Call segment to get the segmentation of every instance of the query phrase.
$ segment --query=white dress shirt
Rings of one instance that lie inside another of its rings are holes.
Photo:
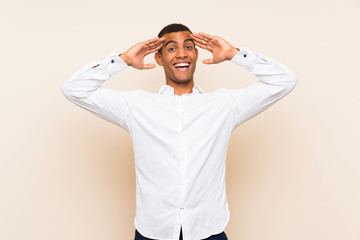
[[[107,59],[90,63],[82,68],[61,86],[64,95],[72,102],[109,121],[114,123],[126,130],[132,136],[136,176],[136,215],[134,221],[136,229],[146,238],[165,240],[179,240],[181,225],[184,240],[199,240],[224,231],[230,217],[226,193],[225,177],[227,149],[231,133],[237,126],[264,110],[289,93],[297,83],[297,76],[286,67],[270,58],[243,48],[230,60],[237,65],[246,68],[260,80],[243,89],[229,89],[221,88],[211,92],[205,92],[195,84],[190,94],[174,95],[174,89],[168,85],[162,85],[158,93],[153,93],[139,89],[127,91],[115,90],[101,87],[102,83],[107,80],[114,74],[128,67],[116,52],[112,52]]]

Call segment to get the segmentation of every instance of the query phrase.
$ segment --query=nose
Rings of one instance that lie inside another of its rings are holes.
[[[180,58],[186,58],[187,57],[187,53],[186,52],[183,48],[179,48],[177,52],[177,56],[175,57]]]

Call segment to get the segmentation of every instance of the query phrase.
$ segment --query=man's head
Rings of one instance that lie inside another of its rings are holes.
[[[189,28],[181,24],[170,24],[165,27],[159,32],[158,37],[165,37],[165,41],[161,49],[160,48],[156,54],[155,52],[155,59],[157,63],[161,66],[163,66],[167,82],[170,81],[180,84],[187,83],[193,80],[193,75],[196,67],[196,63],[198,56],[198,51],[196,48],[191,36],[191,32]]]
[[[166,26],[158,33],[158,37],[160,38],[164,36],[164,35],[169,33],[176,32],[186,31],[190,32],[190,34],[192,33],[190,29],[186,26],[182,24],[173,23]],[[162,51],[162,49],[159,49],[158,52],[161,53]]]

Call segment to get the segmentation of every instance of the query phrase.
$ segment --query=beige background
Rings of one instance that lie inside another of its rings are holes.
[[[136,43],[156,36],[162,27],[173,22],[180,22],[187,25],[195,32],[201,31],[221,36],[233,44],[270,57],[284,64],[297,74],[299,82],[292,92],[269,109],[238,127],[233,133],[229,147],[227,163],[227,191],[231,217],[225,231],[231,240],[360,240],[360,154],[359,73],[360,53],[359,42],[360,2],[355,0],[329,1],[300,0],[292,1],[217,1],[213,0],[199,1],[77,1],[14,0],[1,2],[1,83],[0,106],[1,110],[0,211],[0,240],[128,240],[134,238],[135,194],[135,176],[131,137],[124,130],[74,105],[62,95],[61,84],[89,61],[105,59],[112,51],[122,52]],[[229,62],[211,66],[204,65],[199,62],[211,55],[201,49],[195,82],[208,92],[221,87],[238,88],[247,86],[257,79],[247,71]],[[149,71],[141,71],[129,68],[113,76],[104,86],[122,90],[141,89],[156,92],[164,82],[163,69],[159,67]],[[154,63],[152,55],[146,59]]]

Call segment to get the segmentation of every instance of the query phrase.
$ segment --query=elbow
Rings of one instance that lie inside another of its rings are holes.
[[[62,84],[61,89],[62,92],[65,97],[69,100],[74,103],[76,103],[80,102],[89,97],[89,93],[92,91],[85,91],[87,90],[83,88],[85,87],[76,86],[76,83],[72,82],[74,81],[69,80]]]
[[[288,80],[286,82],[286,92],[288,93],[292,91],[295,87],[297,84],[298,80],[297,76],[293,73],[291,73],[293,72],[289,73],[287,78]]]
[[[71,84],[70,85],[68,81],[64,83],[63,83],[61,87],[61,90],[64,96],[69,100],[73,102],[76,97],[77,97],[78,91],[74,91],[76,90],[72,89]]]
[[[70,99],[70,92],[67,85],[68,85],[66,81],[65,83],[62,84],[61,89],[61,90],[63,94],[66,98]]]
[[[284,77],[284,81],[282,81],[281,85],[280,85],[278,90],[275,94],[279,93],[280,92],[282,96],[284,96],[291,92],[295,87],[297,85],[298,79],[296,75],[292,73],[288,74],[287,73],[286,80]]]
[[[292,91],[295,87],[297,85],[298,79],[296,75],[295,74],[291,74],[291,84],[290,89],[291,87],[290,91]]]

